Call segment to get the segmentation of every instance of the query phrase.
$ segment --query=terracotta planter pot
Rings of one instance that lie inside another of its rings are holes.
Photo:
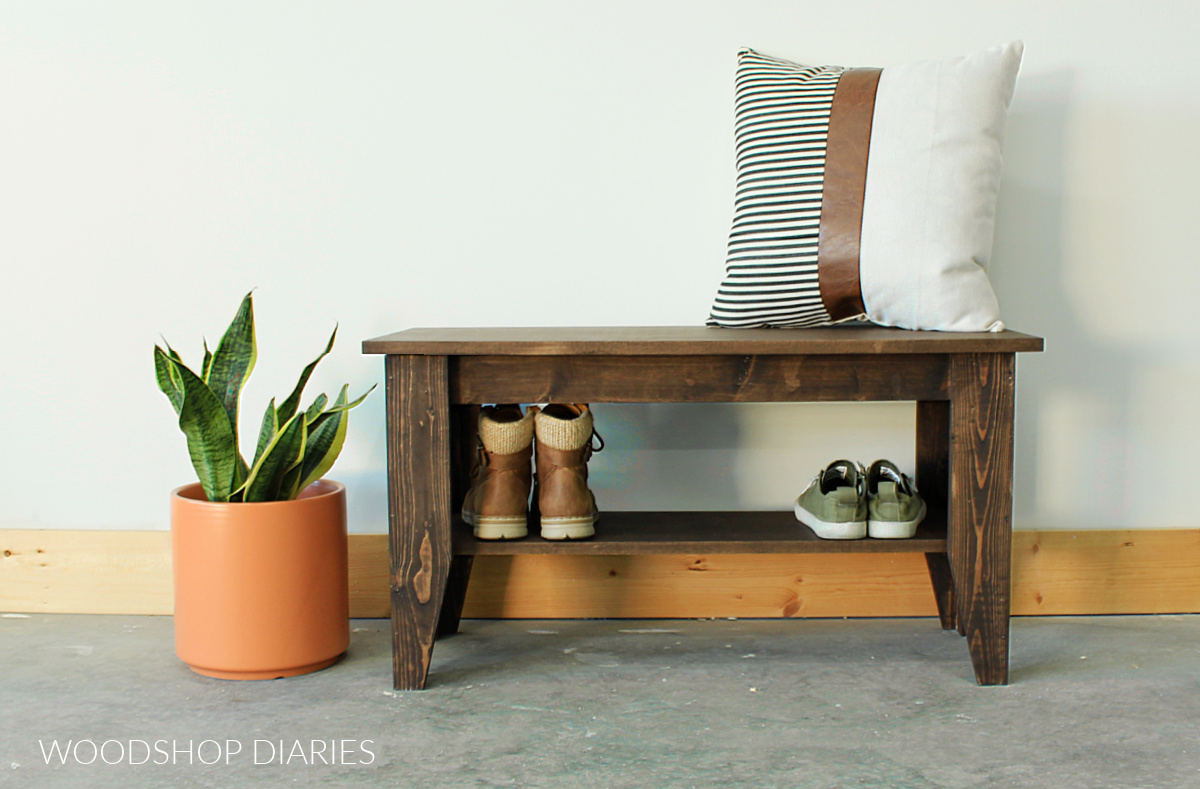
[[[345,487],[341,484],[323,479],[309,486],[296,500],[285,502],[245,503],[208,503],[198,482],[172,491],[171,527],[175,597],[175,641],[177,656],[197,673],[214,678],[247,680],[285,677],[317,671],[334,663],[349,644],[349,618]]]

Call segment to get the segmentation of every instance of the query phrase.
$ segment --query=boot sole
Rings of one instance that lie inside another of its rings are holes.
[[[519,516],[489,517],[476,515],[471,518],[475,538],[483,540],[501,540],[520,539],[526,537],[528,533],[526,516]]]
[[[583,517],[556,517],[540,519],[541,537],[548,540],[571,540],[586,539],[595,535],[594,525],[596,518],[585,516]]]

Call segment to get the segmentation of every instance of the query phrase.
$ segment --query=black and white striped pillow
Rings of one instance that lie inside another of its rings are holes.
[[[719,288],[708,324],[732,328],[817,326],[861,318],[904,328],[974,331],[1002,329],[998,307],[985,270],[991,247],[1005,120],[1023,49],[1019,42],[961,58],[880,69],[805,66],[743,49],[738,56],[735,111],[737,185],[725,277]]]

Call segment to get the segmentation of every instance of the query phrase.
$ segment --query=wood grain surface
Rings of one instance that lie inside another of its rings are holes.
[[[451,523],[457,520],[462,507],[463,500],[472,482],[472,473],[477,461],[479,405],[453,406],[450,411],[451,421]],[[463,609],[467,587],[473,567],[473,555],[452,555],[443,605],[437,628],[437,636],[449,635],[458,631]]]
[[[974,333],[913,331],[862,324],[848,324],[807,329],[728,329],[699,326],[651,327],[412,328],[363,342],[364,354],[488,355],[700,355],[729,354],[739,355],[804,354],[1005,353],[1042,351],[1043,339],[1013,331]]]
[[[390,579],[393,627],[394,688],[413,689],[425,686],[450,566],[451,442],[450,410],[447,401],[447,365],[444,357],[388,356],[386,367],[386,390],[389,498],[391,549]]]
[[[469,526],[459,520],[455,522],[453,544],[455,553],[473,555],[527,554],[596,555],[632,555],[658,553],[748,554],[753,553],[888,553],[946,551],[944,522],[940,531],[932,524],[922,523],[915,537],[907,540],[872,539],[850,540],[822,540],[807,527],[798,523],[792,511],[748,512],[691,512],[602,512],[596,536],[592,539],[555,541],[541,539],[535,526],[525,539],[493,541],[475,539]]]
[[[463,617],[545,618],[783,616],[782,606],[762,605],[755,596],[738,599],[732,589],[759,583],[778,587],[804,576],[810,602],[798,616],[935,616],[937,611],[923,554],[903,553],[870,556],[844,554],[686,555],[615,557],[534,555],[476,557]],[[1019,616],[1200,613],[1200,533],[1200,529],[1053,530],[1013,532],[1012,613]],[[169,531],[60,530],[0,529],[0,612],[150,615],[169,615],[173,609]],[[390,579],[387,534],[351,534],[349,538],[350,601],[352,617],[389,617]],[[887,594],[857,596],[857,578],[873,560],[897,574]],[[637,589],[673,590],[669,594],[629,593],[610,571]],[[717,561],[721,572],[705,574],[689,568]],[[820,567],[819,575],[798,573],[805,566]]]
[[[451,403],[630,402],[761,402],[941,400],[948,399],[949,360],[946,356],[923,354],[859,357],[839,355],[803,356],[780,355],[614,356],[463,356],[450,357]]]
[[[963,354],[952,357],[953,392],[950,408],[950,446],[949,559],[955,583],[956,620],[959,630],[967,639],[979,685],[1007,684],[1009,648],[1011,521],[1013,458],[1013,420],[1015,381],[1015,357],[1011,354]]]

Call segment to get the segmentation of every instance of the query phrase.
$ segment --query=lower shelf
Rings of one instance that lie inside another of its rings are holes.
[[[592,539],[577,541],[544,541],[532,528],[530,536],[519,540],[485,541],[474,538],[470,526],[456,518],[453,531],[453,554],[458,555],[569,554],[606,555],[710,553],[946,553],[945,529],[928,520],[920,526],[914,538],[905,540],[823,540],[797,521],[791,512],[603,512],[596,526],[596,534]]]

